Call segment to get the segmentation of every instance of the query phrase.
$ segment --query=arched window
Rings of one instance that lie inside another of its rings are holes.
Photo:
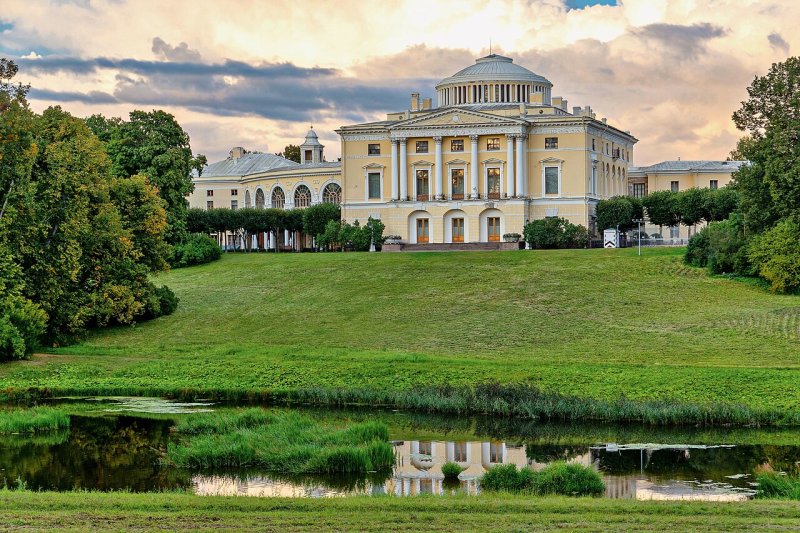
[[[295,191],[294,198],[294,205],[296,208],[300,208],[309,207],[311,200],[311,195],[310,191],[307,186],[303,185],[299,185]]]
[[[251,201],[251,195],[248,189],[245,194],[245,206],[246,208],[250,208],[252,206]]]
[[[271,199],[271,204],[272,208],[284,209],[285,204],[285,194],[281,187],[275,187],[272,192]]]
[[[262,189],[257,189],[256,194],[255,207],[259,209],[263,209],[265,206],[265,197]]]
[[[330,183],[324,188],[322,198],[323,203],[330,203],[338,205],[341,203],[341,188],[338,184],[334,183]]]

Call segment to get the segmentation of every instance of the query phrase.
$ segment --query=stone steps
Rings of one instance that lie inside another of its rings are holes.
[[[438,243],[418,244],[384,245],[383,250],[389,252],[403,251],[404,252],[439,252],[462,251],[485,251],[514,250],[518,249],[518,243],[494,242],[479,242],[477,243]]]

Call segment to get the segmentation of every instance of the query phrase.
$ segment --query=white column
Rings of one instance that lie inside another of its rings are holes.
[[[474,199],[478,198],[478,135],[470,135],[471,149],[471,165],[470,172],[471,176],[470,185],[470,197]]]
[[[392,182],[391,195],[391,200],[398,200],[399,196],[399,186],[398,163],[398,152],[397,141],[391,139],[391,178]]]
[[[526,177],[525,174],[524,158],[525,148],[524,144],[525,142],[525,135],[518,135],[516,138],[516,192],[515,196],[524,196],[524,185]]]
[[[408,199],[407,174],[407,142],[405,138],[399,140],[400,144],[400,158],[399,162],[400,170],[399,174],[400,178],[399,189],[400,187],[400,199],[404,201]]]
[[[507,135],[507,162],[506,166],[507,180],[506,195],[509,197],[513,197],[515,193],[514,152],[514,135]]]
[[[442,156],[442,137],[434,137],[435,149],[435,199],[443,199],[443,179]]]

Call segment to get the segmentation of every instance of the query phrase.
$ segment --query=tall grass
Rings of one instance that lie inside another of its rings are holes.
[[[175,429],[180,441],[168,444],[167,460],[177,466],[199,468],[238,467],[258,467],[273,471],[296,474],[305,473],[363,473],[393,467],[395,459],[393,450],[388,441],[388,430],[385,425],[372,422],[356,424],[344,429],[325,426],[295,412],[281,413],[268,413],[262,409],[249,409],[239,412],[217,412],[197,415],[179,421]]]
[[[758,486],[757,497],[762,498],[772,498],[781,499],[800,500],[800,475],[781,475],[774,472],[762,472],[757,475],[757,480]]]
[[[516,465],[500,465],[488,470],[481,479],[480,484],[483,490],[493,492],[517,492],[541,495],[553,494],[558,495],[583,496],[587,495],[598,496],[604,493],[605,487],[600,475],[590,468],[582,465],[562,462],[551,463],[540,471],[535,471],[529,468],[517,469]]]
[[[27,433],[35,433],[51,431],[68,428],[70,424],[70,417],[67,411],[60,408],[46,407],[35,407],[24,409],[0,410],[0,434]]]

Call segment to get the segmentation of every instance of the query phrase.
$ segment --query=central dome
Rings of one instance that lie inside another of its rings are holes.
[[[436,86],[439,107],[457,105],[525,103],[538,103],[549,105],[552,83],[545,78],[521,66],[514,64],[511,58],[495,54],[476,59],[475,64],[461,70],[454,75],[444,79]],[[530,96],[541,92],[541,99]]]

